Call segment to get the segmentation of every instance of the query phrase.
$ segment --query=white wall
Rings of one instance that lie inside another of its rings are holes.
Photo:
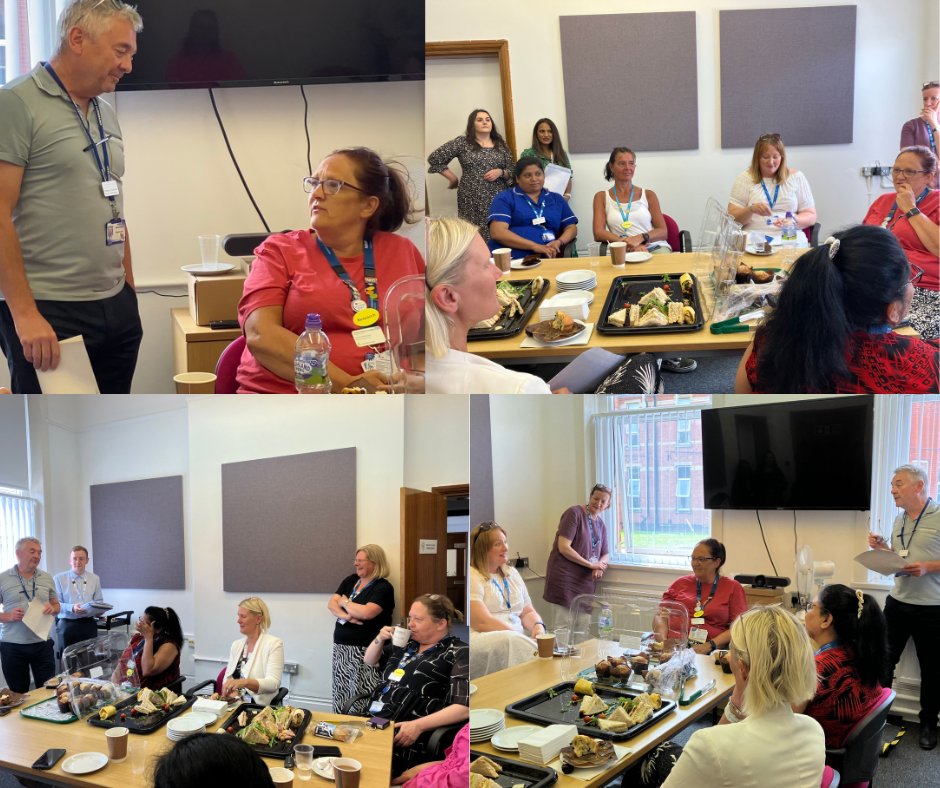
[[[720,149],[718,10],[755,7],[749,0],[643,0],[628,4],[611,0],[583,0],[575,5],[561,0],[541,0],[535,13],[532,3],[506,3],[499,0],[428,0],[426,37],[431,41],[463,39],[508,39],[518,148],[529,146],[533,121],[545,115],[556,121],[566,142],[567,133],[558,19],[559,15],[696,10],[700,150],[639,153],[637,183],[655,189],[665,210],[697,239],[706,198],[713,195],[725,205],[734,177],[748,165],[751,151]],[[855,89],[854,140],[853,144],[797,147],[788,151],[791,165],[805,172],[811,184],[824,234],[862,219],[870,201],[859,168],[878,159],[885,164],[894,160],[902,123],[919,112],[921,82],[937,78],[938,46],[938,11],[934,0],[898,0],[888,9],[883,0],[853,0],[858,8]],[[592,196],[605,185],[602,175],[606,155],[582,154],[572,157],[575,179],[571,204],[580,221],[579,247],[585,248],[590,234]],[[642,89],[625,81],[625,111],[642,111],[642,103],[670,98],[643,96],[641,101],[631,101],[630,94],[642,94]],[[427,139],[446,139],[457,134],[449,125],[444,129],[428,116]],[[835,0],[777,0],[775,7],[832,5]],[[584,57],[597,58],[599,75],[608,73],[613,53],[584,52]],[[428,96],[440,93],[434,69],[428,72]],[[473,91],[464,84],[458,94],[471,110]],[[773,64],[755,64],[755,72],[740,78],[759,79],[760,68],[772,68]],[[619,100],[617,87],[612,82],[612,100]],[[626,140],[611,140],[611,146],[631,144]]]

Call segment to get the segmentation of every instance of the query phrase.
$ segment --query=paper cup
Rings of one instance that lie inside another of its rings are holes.
[[[178,394],[213,394],[215,390],[216,374],[205,372],[187,372],[175,375],[174,380]]]
[[[612,265],[616,267],[624,266],[626,261],[625,262],[626,248],[627,244],[624,242],[610,242],[608,247],[612,262]]]
[[[358,788],[360,779],[361,769],[361,763],[356,760],[349,758],[335,758],[333,762],[334,780],[336,788]]]
[[[203,265],[218,263],[220,243],[220,236],[215,234],[198,235],[198,240],[200,249],[201,261]]]
[[[511,254],[512,250],[508,248],[499,248],[492,251],[494,262],[500,269],[503,273],[508,273],[511,268]]]
[[[268,770],[274,785],[288,788],[293,785],[294,779],[294,775],[292,771],[283,767],[272,767]]]
[[[539,658],[552,658],[554,649],[555,637],[554,632],[547,632],[537,636],[538,654]]]
[[[129,729],[125,727],[115,727],[106,731],[106,737],[108,749],[108,754],[110,762],[122,762],[127,758]]]
[[[400,647],[404,647],[410,638],[410,632],[407,628],[401,627],[396,627],[392,639],[393,646]]]

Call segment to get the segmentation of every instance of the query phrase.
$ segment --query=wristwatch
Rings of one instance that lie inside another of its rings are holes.
[[[715,651],[717,647],[715,641],[711,639],[707,641],[710,647],[710,651],[709,654]]]
[[[650,240],[650,236],[648,232],[643,232],[642,235],[644,245],[648,244]]]
[[[921,214],[921,212],[918,207],[915,206],[910,210],[905,213],[905,216],[910,219],[914,216]]]

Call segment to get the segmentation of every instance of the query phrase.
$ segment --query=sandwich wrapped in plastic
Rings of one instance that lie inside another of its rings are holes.
[[[681,687],[688,676],[695,662],[695,652],[690,648],[678,648],[668,661],[661,663],[658,667],[649,669],[646,678],[651,691],[669,699],[678,699]]]
[[[324,722],[317,722],[314,731],[314,735],[342,742],[354,742],[362,733],[362,729],[350,724],[336,724]]]

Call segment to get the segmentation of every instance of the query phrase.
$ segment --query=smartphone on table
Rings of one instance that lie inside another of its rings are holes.
[[[49,749],[32,764],[32,768],[40,770],[47,770],[52,768],[62,757],[67,750],[55,748]]]

